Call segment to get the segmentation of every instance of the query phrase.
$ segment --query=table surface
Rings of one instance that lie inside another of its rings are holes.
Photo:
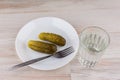
[[[120,4],[120,0],[0,0],[0,80],[120,80],[120,26]],[[19,30],[28,22],[36,18],[43,17],[45,16],[52,16],[62,18],[72,24],[79,34],[80,34],[81,29],[88,26],[99,26],[108,31],[110,35],[111,39],[111,43],[109,47],[107,49],[105,53],[105,54],[100,61],[93,70],[87,70],[82,68],[77,59],[78,58],[74,58],[70,63],[63,67],[59,69],[51,71],[42,71],[33,69],[29,67],[26,67],[16,71],[10,71],[8,70],[11,66],[21,62],[16,53],[15,46],[15,39]]]

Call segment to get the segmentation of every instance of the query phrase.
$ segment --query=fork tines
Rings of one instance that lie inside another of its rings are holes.
[[[59,58],[61,58],[66,56],[74,52],[74,50],[72,46],[70,47],[69,47],[61,51],[57,52],[57,54],[60,54],[56,56]]]

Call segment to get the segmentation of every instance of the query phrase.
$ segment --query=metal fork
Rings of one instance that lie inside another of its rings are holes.
[[[61,58],[65,57],[74,52],[74,50],[72,46],[70,47],[69,47],[61,51],[57,52],[54,54],[42,57],[30,60],[16,65],[11,68],[11,70],[18,69],[18,68],[26,66],[37,62],[48,58],[52,56],[57,58]]]

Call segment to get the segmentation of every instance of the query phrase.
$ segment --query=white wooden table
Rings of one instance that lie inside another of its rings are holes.
[[[120,0],[0,0],[0,80],[120,80]],[[33,19],[41,17],[45,17],[43,16],[53,16],[62,18],[66,20],[72,24],[79,34],[80,34],[81,29],[88,26],[99,26],[103,28],[109,32],[111,39],[111,43],[109,47],[106,51],[104,56],[102,58],[97,66],[92,70],[86,70],[81,68],[81,66],[78,61],[75,57],[74,60],[67,65],[59,69],[51,71],[41,71],[33,69],[29,67],[26,67],[21,69],[17,71],[8,71],[8,67],[9,68],[13,65],[21,62],[17,55],[16,54],[15,48],[15,44],[14,44],[16,36],[19,30],[28,22]]]

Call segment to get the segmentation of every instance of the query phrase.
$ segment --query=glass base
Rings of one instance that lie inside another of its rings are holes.
[[[95,66],[97,62],[95,61],[91,61],[84,59],[80,57],[79,56],[79,61],[82,66],[86,68],[93,68]]]

